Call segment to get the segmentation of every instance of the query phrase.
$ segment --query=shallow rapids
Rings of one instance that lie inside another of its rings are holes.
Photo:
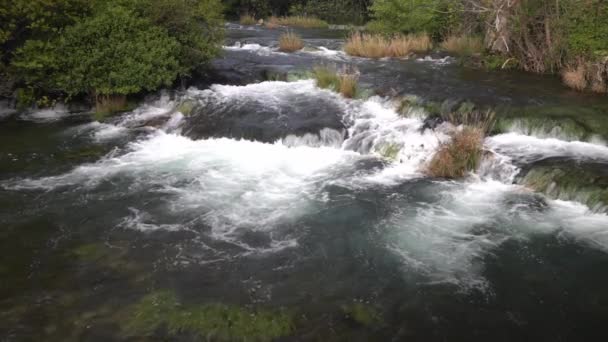
[[[267,309],[294,315],[290,337],[300,340],[471,340],[508,339],[561,340],[600,334],[608,297],[603,285],[608,276],[608,214],[602,201],[608,160],[608,148],[598,133],[565,134],[563,130],[549,130],[517,120],[484,140],[484,157],[478,170],[459,181],[430,178],[424,170],[434,155],[459,128],[446,122],[429,127],[427,108],[399,111],[399,95],[405,89],[351,100],[317,87],[313,80],[243,82],[241,77],[237,82],[163,93],[148,99],[135,110],[96,123],[88,115],[61,108],[0,116],[0,224],[0,246],[11,259],[0,265],[2,288],[0,336],[11,340],[57,338],[61,329],[71,328],[81,340],[125,340],[124,325],[143,296],[158,290],[175,292],[181,309],[209,303],[230,305],[259,313]],[[459,67],[445,56],[420,56],[413,60],[365,61],[344,56],[335,32],[304,31],[308,49],[293,55],[276,52],[276,33],[259,27],[230,26],[225,56],[214,63],[219,68],[245,60],[261,70],[272,60],[276,72],[298,71],[322,60],[359,65],[365,87],[385,76],[372,70],[382,64],[399,78],[406,74],[443,76]],[[188,333],[173,337],[164,327],[150,334],[160,338],[190,339]],[[452,79],[434,95],[441,95],[460,80]],[[502,96],[515,96],[510,89],[500,89]],[[487,100],[492,91],[481,92],[478,98]],[[575,178],[583,173],[590,181],[580,182]],[[233,77],[240,70],[229,70],[224,76]],[[554,165],[564,167],[556,175]],[[238,317],[256,316],[239,312]]]

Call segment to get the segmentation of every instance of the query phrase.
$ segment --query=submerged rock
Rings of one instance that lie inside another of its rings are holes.
[[[342,104],[334,95],[315,90],[311,84],[266,82],[264,83],[232,88],[220,88],[202,101],[203,105],[194,107],[184,126],[183,134],[193,139],[202,139],[212,137],[228,137],[236,139],[245,139],[266,142],[274,142],[289,135],[304,135],[308,133],[317,134],[324,128],[342,131],[346,128],[342,120],[344,109]],[[308,87],[311,92],[317,91],[317,94],[305,92]]]
[[[522,172],[519,177],[518,183],[524,185],[542,193],[554,199],[571,201],[575,201],[586,204],[595,212],[608,212],[608,164],[597,162],[587,162],[583,163],[572,160],[565,160],[562,158],[551,158],[534,164]]]

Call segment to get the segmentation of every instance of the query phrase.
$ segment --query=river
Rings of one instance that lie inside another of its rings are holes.
[[[62,108],[17,114],[4,107],[0,113],[0,341],[77,341],[146,340],[425,341],[564,341],[599,340],[608,337],[604,327],[608,311],[608,125],[608,98],[567,91],[554,77],[469,69],[440,54],[406,59],[371,60],[346,56],[340,49],[346,32],[326,30],[297,30],[307,43],[305,50],[291,54],[276,51],[279,31],[229,24],[223,54],[214,61],[211,76],[186,90],[164,91],[148,97],[137,109],[98,123],[89,114]],[[478,171],[459,182],[425,176],[424,166],[449,136],[449,123],[428,129],[424,107],[401,114],[398,101],[403,95],[441,103],[464,101],[497,108],[502,129],[483,141],[487,154]],[[317,64],[356,67],[367,96],[352,100],[319,88],[304,73]],[[387,159],[382,150],[397,147],[395,156]]]

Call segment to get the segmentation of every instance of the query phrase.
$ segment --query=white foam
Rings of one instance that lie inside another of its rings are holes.
[[[261,249],[282,248],[295,244],[294,236],[280,234],[280,225],[287,225],[308,212],[309,204],[322,199],[322,184],[341,168],[353,168],[352,163],[361,157],[357,153],[332,148],[288,147],[278,143],[273,144],[225,139],[214,139],[194,141],[182,136],[168,134],[158,131],[152,138],[130,144],[131,152],[115,157],[107,157],[96,163],[83,165],[66,174],[47,178],[21,180],[7,186],[13,189],[53,189],[66,186],[76,186],[86,189],[94,189],[102,182],[113,179],[129,181],[129,192],[153,188],[168,195],[167,211],[177,216],[194,216],[211,227],[211,234],[214,238],[240,245],[243,249],[248,245],[239,238],[245,230],[272,233],[272,246],[265,246]],[[140,230],[162,229],[168,227],[172,230],[178,229],[173,225],[168,226],[156,224],[152,213],[127,217],[122,225]]]
[[[434,58],[431,56],[426,56],[422,58],[417,58],[416,61],[421,62],[429,63],[433,65],[442,66],[451,64],[456,60],[452,57],[448,56],[441,58]]]
[[[507,240],[526,240],[538,235],[549,234],[559,234],[567,239],[580,241],[593,247],[608,251],[608,215],[593,213],[583,205],[572,202],[545,200],[549,207],[536,206],[533,193],[522,187],[491,181],[474,181],[463,184],[455,183],[440,183],[426,191],[438,191],[439,201],[412,206],[399,203],[392,215],[380,224],[381,229],[387,231],[386,239],[389,248],[402,258],[406,266],[427,275],[432,283],[452,283],[464,289],[475,288],[485,290],[487,283],[483,276],[483,259]]]
[[[268,56],[272,54],[283,55],[287,55],[287,54],[279,51],[278,48],[273,48],[261,45],[256,43],[250,44],[241,44],[239,41],[232,46],[223,46],[223,50],[234,51],[244,51],[253,53],[257,54],[261,56]]]
[[[25,114],[20,115],[20,119],[29,121],[33,121],[43,123],[56,121],[60,120],[64,118],[70,114],[65,106],[59,104],[52,108],[42,109],[24,113]]]
[[[591,143],[576,141],[569,142],[552,138],[543,139],[536,137],[524,135],[517,133],[508,133],[494,136],[487,138],[486,143],[489,147],[501,153],[520,161],[526,162],[530,162],[550,157],[567,157],[581,159],[591,159],[608,160],[608,147]]]

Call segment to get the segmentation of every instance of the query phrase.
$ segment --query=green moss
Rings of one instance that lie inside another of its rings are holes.
[[[347,318],[351,319],[359,324],[367,327],[379,324],[382,322],[382,318],[379,312],[373,307],[367,304],[359,302],[354,303],[342,306],[342,309]]]
[[[182,306],[172,291],[158,291],[145,296],[129,310],[129,318],[123,327],[127,335],[141,334],[148,335],[163,327],[172,335],[183,333],[190,333],[216,340],[228,341],[234,340],[270,341],[279,337],[288,335],[293,331],[294,325],[292,316],[284,312],[273,312],[261,310],[252,311],[237,307],[220,304],[210,304]]]
[[[73,254],[83,261],[95,261],[102,258],[107,255],[107,247],[101,244],[97,243],[91,243],[89,244],[81,245],[77,247],[72,250]]]
[[[573,201],[577,201],[585,204],[595,211],[602,212],[608,211],[608,179],[602,174],[601,169],[603,166],[586,165],[582,167],[578,165],[570,165],[560,162],[560,166],[552,164],[536,166],[527,172],[520,182],[522,184],[555,199]]]
[[[187,100],[183,102],[177,107],[177,111],[181,113],[185,116],[189,116],[191,115],[195,105],[194,102]]]
[[[394,143],[386,143],[379,148],[378,147],[377,152],[385,158],[394,161],[396,161],[399,153],[401,149],[401,145]]]

